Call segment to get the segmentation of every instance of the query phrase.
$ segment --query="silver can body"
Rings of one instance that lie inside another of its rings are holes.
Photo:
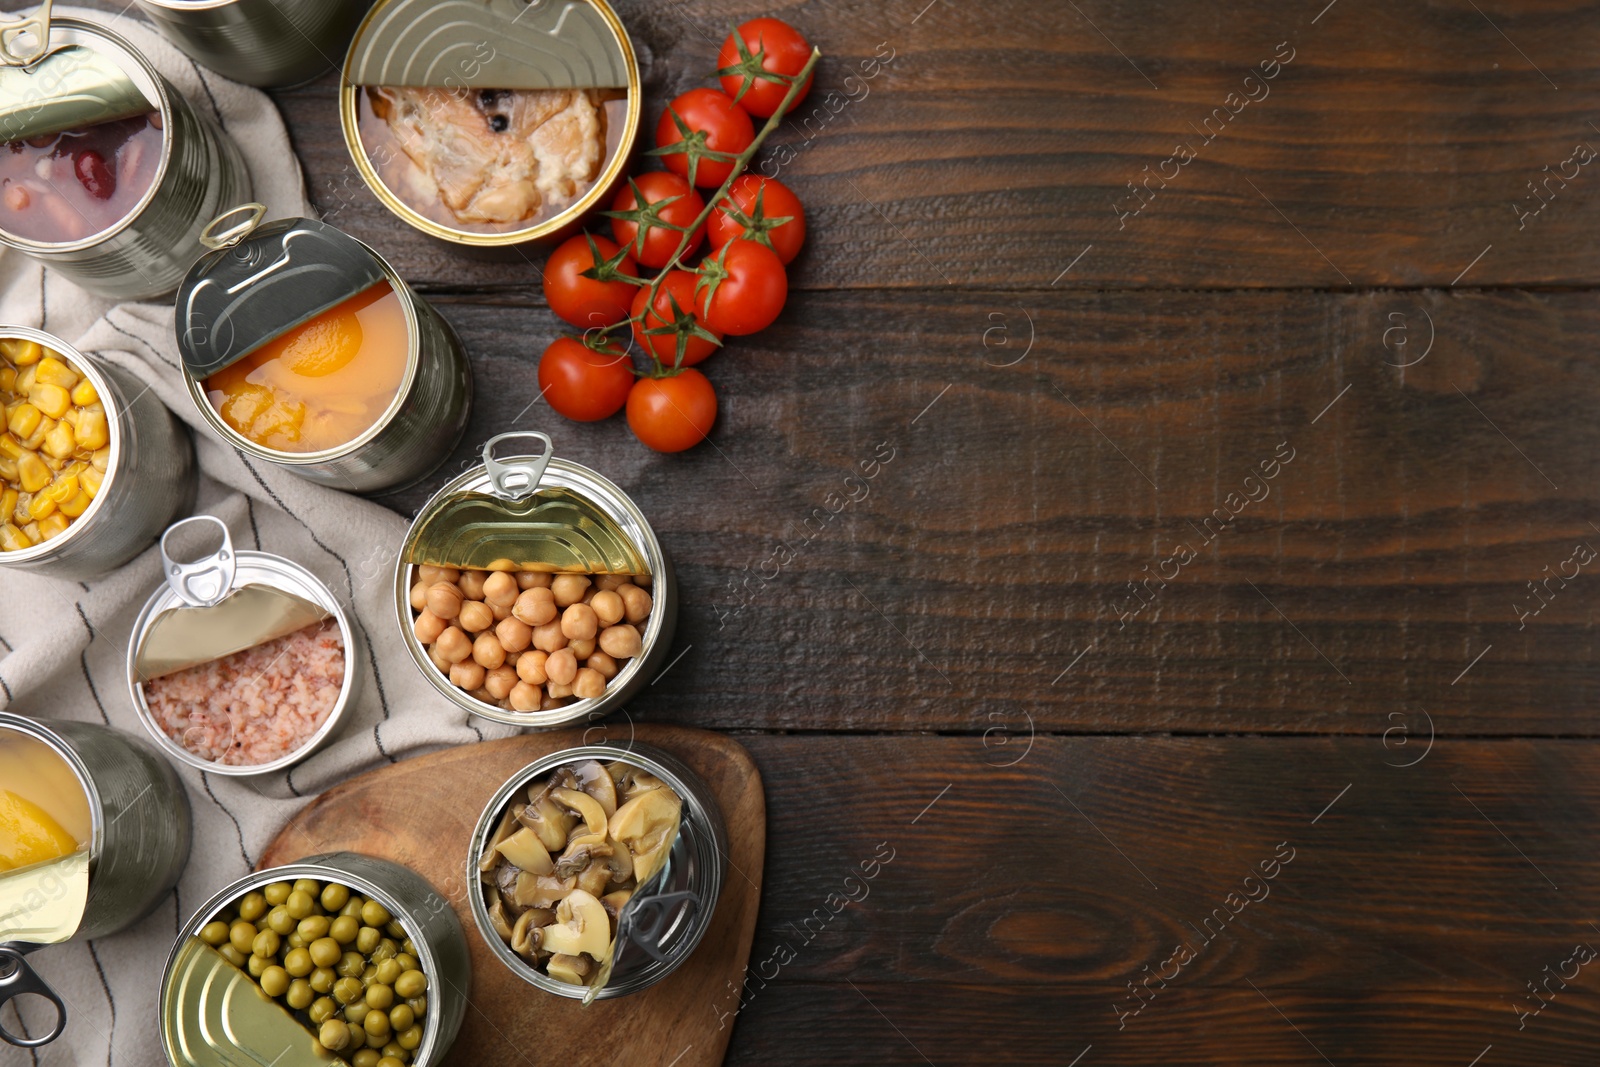
[[[92,829],[89,891],[83,919],[74,937],[87,940],[120,932],[146,916],[171,891],[188,859],[192,833],[188,798],[174,769],[145,741],[104,725],[52,720],[49,724],[0,711],[0,727],[43,741],[71,766],[88,795]]]
[[[27,549],[0,553],[0,569],[10,568],[70,579],[91,578],[117,568],[147,548],[178,513],[188,512],[198,487],[193,448],[188,432],[147,386],[121,367],[95,361],[51,334],[29,328],[0,326],[0,338],[24,338],[60,353],[93,384],[105,407],[111,440],[111,458],[100,493],[89,508],[58,537]]]
[[[388,263],[369,248],[405,310],[411,341],[405,375],[394,402],[377,422],[351,442],[323,452],[300,454],[271,450],[244,437],[224,422],[207,396],[203,383],[184,369],[190,394],[202,417],[223,440],[247,456],[256,457],[327,487],[362,493],[401,488],[429,475],[449,456],[464,434],[471,409],[473,380],[464,347],[450,325],[432,306],[412,291]]]
[[[666,662],[675,632],[678,604],[676,581],[671,562],[642,511],[618,486],[589,468],[558,457],[550,458],[541,484],[563,487],[585,495],[615,520],[641,550],[652,570],[652,611],[642,636],[642,653],[628,661],[600,698],[580,700],[550,711],[522,713],[500,709],[476,699],[454,685],[432,662],[425,647],[415,636],[410,598],[414,567],[402,558],[397,561],[394,583],[394,604],[401,637],[419,671],[438,692],[466,711],[492,721],[527,728],[550,729],[598,719],[622,706],[653,680]],[[493,481],[482,464],[446,484],[419,512],[425,515],[437,499],[461,492],[489,492]],[[533,457],[505,457],[505,461],[529,460]]]
[[[338,882],[382,904],[406,929],[417,950],[417,957],[429,982],[429,1003],[423,1040],[413,1054],[412,1067],[431,1067],[441,1062],[459,1032],[467,1008],[471,981],[471,965],[464,931],[451,906],[423,877],[399,863],[351,852],[335,852],[308,857],[298,863],[259,871],[233,882],[201,906],[187,921],[174,945],[161,978],[162,998],[166,997],[173,965],[185,939],[198,935],[200,930],[227,906],[249,892],[275,882],[303,878]]]
[[[482,895],[478,864],[506,806],[531,783],[564,765],[588,759],[632,765],[658,777],[683,800],[683,813],[679,833],[661,877],[660,893],[694,893],[699,905],[682,908],[664,923],[656,938],[663,958],[656,958],[631,943],[623,945],[607,985],[596,996],[599,1001],[638,992],[666,978],[688,958],[709,928],[725,881],[728,846],[725,827],[717,801],[704,781],[684,763],[661,748],[632,741],[624,746],[601,745],[577,747],[552,753],[519,770],[496,793],[482,813],[469,844],[466,871],[471,910],[478,933],[493,952],[515,975],[544,991],[571,999],[583,999],[588,988],[551,979],[512,951],[494,930]]]
[[[121,36],[89,22],[62,17],[51,21],[51,44],[76,43],[111,54],[152,102],[163,120],[163,151],[159,169],[144,200],[116,225],[82,240],[60,244],[33,241],[0,231],[0,243],[41,261],[95,294],[117,300],[145,300],[173,292],[192,264],[207,250],[198,240],[203,227],[223,211],[251,197],[251,179],[237,146],[211,118],[202,114]]]
[[[138,5],[170,41],[197,62],[232,79],[263,88],[296,86],[340,68],[348,42],[366,11],[370,0],[138,0]]]
[[[299,749],[269,763],[253,765],[226,765],[200,758],[168,736],[154,718],[145,697],[144,687],[138,680],[136,664],[142,641],[157,618],[165,611],[184,606],[176,593],[164,583],[148,599],[135,621],[128,644],[127,663],[128,690],[139,719],[154,742],[172,759],[205,772],[237,777],[259,775],[285,770],[307,759],[336,738],[347,707],[358,698],[366,660],[357,622],[322,581],[309,571],[290,560],[266,553],[243,550],[236,552],[237,584],[263,584],[282,589],[322,606],[338,624],[344,646],[345,667],[342,689],[319,730]]]

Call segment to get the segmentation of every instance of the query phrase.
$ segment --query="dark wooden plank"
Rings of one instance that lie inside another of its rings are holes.
[[[1067,1063],[1092,1043],[1085,1064],[1322,1063],[1308,1039],[1335,1064],[1467,1064],[1492,1044],[1483,1064],[1590,1063],[1599,1020],[1594,967],[1570,964],[1540,1013],[1519,1020],[1517,1008],[1538,1006],[1526,989],[1573,956],[1575,946],[1600,947],[1589,904],[1600,878],[1588,831],[1600,810],[1593,742],[1461,741],[1407,749],[1375,739],[1040,739],[1012,765],[976,738],[748,737],[770,797],[767,886],[730,1063],[789,1061],[803,1044],[810,1062]],[[1127,982],[1144,983],[1147,965],[1169,983],[1153,981],[1140,1013]],[[1182,968],[1166,964],[1181,943],[1195,954]],[[706,1010],[730,1010],[731,995]]]
[[[1348,2],[1317,16],[1318,3],[1290,12],[1264,0],[1244,4],[1000,5],[880,5],[851,0],[817,0],[787,13],[828,55],[810,105],[775,144],[772,168],[794,183],[814,217],[812,249],[796,270],[795,284],[812,288],[946,285],[1045,288],[1090,244],[1064,285],[1308,286],[1447,284],[1472,263],[1468,284],[1589,283],[1600,277],[1600,260],[1585,235],[1600,221],[1590,168],[1568,164],[1569,180],[1539,186],[1545,209],[1527,186],[1560,172],[1579,142],[1600,146],[1592,126],[1600,87],[1585,49],[1594,6],[1572,2],[1529,13],[1509,5],[1405,7],[1375,16]],[[278,95],[321,210],[392,257],[402,273],[428,286],[519,286],[536,282],[542,251],[506,266],[471,261],[403,228],[359,185],[339,135],[333,80]],[[642,52],[652,123],[664,101],[708,72],[727,24],[769,9],[754,3],[648,5],[634,0],[618,5]],[[1293,59],[1246,104],[1231,99],[1250,71],[1292,53]],[[1163,165],[1180,143],[1194,148],[1192,163]],[[1143,211],[1123,218],[1139,201],[1127,183],[1149,190]],[[1229,117],[1195,132],[1218,107]]]
[[[1372,7],[1354,3],[1186,2],[961,5],[926,1],[815,0],[783,9],[827,54],[810,101],[775,143],[770,169],[794,184],[812,214],[812,247],[795,269],[794,284],[808,288],[1076,286],[1446,286],[1471,264],[1463,285],[1584,284],[1600,280],[1600,253],[1587,237],[1600,223],[1600,179],[1575,162],[1538,194],[1550,203],[1530,220],[1519,216],[1543,203],[1528,187],[1560,172],[1579,142],[1599,148],[1600,81],[1591,59],[1594,5],[1567,0],[1528,10],[1506,2]],[[502,266],[472,261],[404,228],[359,185],[340,134],[332,79],[278,96],[320,209],[392,258],[403,275],[432,288],[535,286],[542,251]],[[701,81],[729,24],[772,9],[754,0],[659,4],[625,0],[617,5],[639,46],[648,94],[647,131],[672,95]],[[1193,161],[1167,163],[1181,144],[1191,146]],[[1276,78],[1244,83],[1265,62]]]
[[[1016,295],[798,294],[778,325],[707,362],[723,406],[711,445],[669,458],[642,449],[621,422],[571,424],[535,401],[534,362],[548,332],[539,309],[440,303],[473,352],[480,390],[469,440],[425,486],[384,500],[410,513],[490,435],[515,426],[550,430],[560,452],[603,472],[635,495],[679,566],[683,657],[633,708],[649,718],[731,728],[980,730],[1000,720],[1056,731],[1376,731],[1394,708],[1426,707],[1447,733],[1593,733],[1593,564],[1565,586],[1556,574],[1580,542],[1599,545],[1600,428],[1584,414],[1600,401],[1600,373],[1586,356],[1600,313],[1593,294],[1123,293]],[[1539,605],[1526,583],[1542,579],[1552,602],[1521,628],[1514,604]],[[1295,458],[1265,483],[1247,478],[1291,449]],[[893,451],[875,479],[846,481],[851,472]],[[1227,524],[1230,494],[1264,491]],[[1164,563],[1185,543],[1199,556],[1185,567]],[[1144,609],[1126,583],[1150,580]]]

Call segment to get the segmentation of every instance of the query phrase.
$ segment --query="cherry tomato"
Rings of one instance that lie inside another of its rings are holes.
[[[786,272],[777,254],[760,243],[740,240],[729,244],[715,257],[707,257],[700,269],[696,306],[704,323],[715,333],[738,336],[754,333],[770,325],[783,309],[787,295]]]
[[[806,234],[805,213],[800,200],[790,189],[777,180],[746,173],[734,181],[727,196],[713,211],[708,221],[707,232],[712,249],[719,249],[728,242],[742,237],[769,245],[786,266],[794,259],[803,245]],[[787,218],[791,221],[773,224],[778,218]]]
[[[632,212],[639,207],[634,191],[636,186],[646,205],[657,205],[664,201],[673,201],[653,209],[661,222],[682,227],[691,225],[704,209],[704,201],[683,176],[667,172],[658,171],[641,174],[619,193],[613,203],[613,212]],[[633,219],[612,218],[612,230],[618,244],[627,248],[640,266],[660,268],[670,260],[680,241],[681,233],[646,221],[646,230],[641,236],[639,222]],[[704,226],[691,234],[685,257],[692,255],[704,237]]]
[[[629,426],[641,442],[658,451],[669,453],[683,451],[704,440],[714,425],[717,413],[717,398],[711,383],[700,371],[687,369],[667,377],[638,379],[627,398],[627,417]]]
[[[788,84],[760,77],[752,62],[747,70],[724,73],[743,64],[737,42],[741,39],[752,60],[760,56],[760,69],[781,75],[798,76],[810,58],[812,46],[796,29],[781,20],[773,18],[757,18],[743,24],[725,40],[718,54],[718,65],[722,89],[751,115],[768,118],[779,109],[788,90]],[[812,79],[808,78],[793,102],[798,103],[810,89]]]
[[[710,88],[695,88],[677,97],[662,115],[656,131],[656,143],[660,150],[680,146],[678,151],[660,153],[663,163],[669,171],[687,178],[696,186],[719,188],[733,172],[733,161],[708,158],[690,158],[689,147],[736,156],[746,150],[754,139],[754,129],[748,112],[734,104],[726,94]]]
[[[559,337],[547,347],[540,360],[537,373],[540,389],[552,409],[572,420],[588,422],[608,418],[622,408],[635,381],[631,362],[626,354],[614,347],[599,353],[572,337]]]
[[[713,334],[719,343],[723,334],[706,326],[702,317],[695,314],[697,274],[674,269],[666,275],[647,314],[648,287],[641,287],[635,297],[631,312],[634,337],[644,351],[652,354],[663,366],[672,367],[677,359],[678,333],[646,334],[647,330],[678,325],[687,339],[681,366],[692,366],[701,362],[717,349],[717,343],[704,336],[689,332],[695,328]]]
[[[551,310],[564,321],[583,329],[613,325],[628,316],[637,285],[621,280],[602,281],[586,277],[581,273],[596,266],[595,251],[603,263],[618,253],[618,245],[604,236],[581,234],[565,240],[548,258],[543,277],[543,291]],[[631,257],[624,255],[613,269],[625,275],[637,276],[638,268]]]

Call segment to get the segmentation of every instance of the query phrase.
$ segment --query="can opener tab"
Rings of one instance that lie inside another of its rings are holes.
[[[184,367],[195,380],[203,380],[330,309],[388,279],[382,261],[362,243],[337,228],[316,220],[294,217],[263,222],[268,208],[258,202],[235,206],[209,222],[199,239],[210,250],[192,266],[176,292],[175,332]]]
[[[283,588],[258,582],[238,583],[238,557],[225,523],[211,515],[197,515],[169,526],[160,542],[163,571],[168,587],[182,603],[159,614],[140,636],[133,666],[138,681],[142,683],[245,650],[324,621],[332,615],[325,607]],[[220,548],[191,562],[181,563],[172,557],[168,542],[174,533],[198,524],[215,526],[221,537]]]
[[[482,449],[484,468],[489,477],[489,491],[469,491],[443,495],[426,506],[413,525],[403,550],[403,559],[410,564],[490,570],[563,573],[649,575],[649,564],[633,539],[611,515],[579,491],[544,483],[554,448],[549,435],[535,431],[513,431],[490,438]],[[541,444],[538,452],[502,458],[495,456],[496,445],[515,438],[531,439]]]
[[[31,995],[42,997],[53,1005],[56,1013],[55,1023],[50,1030],[36,1037],[24,1037],[13,1033],[0,1021],[0,1038],[14,1046],[25,1048],[39,1048],[56,1040],[65,1029],[67,1021],[67,1008],[63,1001],[48,984],[43,981],[24,959],[24,954],[39,946],[15,944],[0,944],[0,1009],[12,1000]]]

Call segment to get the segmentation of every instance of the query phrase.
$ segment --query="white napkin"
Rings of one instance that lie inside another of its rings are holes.
[[[40,327],[141,378],[193,430],[202,477],[197,510],[225,520],[238,549],[258,549],[290,558],[315,572],[358,619],[368,655],[360,703],[348,709],[339,739],[291,772],[241,780],[179,767],[189,794],[195,830],[191,859],[178,888],[144,921],[120,935],[40,949],[29,961],[68,1003],[71,1018],[65,1035],[33,1056],[0,1042],[0,1064],[100,1064],[116,1067],[165,1064],[158,1037],[157,977],[182,922],[215,891],[251,870],[262,850],[310,796],[354,774],[430,748],[513,734],[513,728],[479,727],[425,685],[397,638],[387,580],[407,523],[381,506],[245,458],[214,436],[199,419],[180,377],[171,303],[109,304],[16,252],[0,252],[0,323]],[[0,708],[31,716],[105,723],[144,737],[127,693],[124,661],[133,618],[161,579],[159,555],[153,547],[121,569],[84,585],[0,570]],[[197,67],[145,24],[131,17],[58,7],[56,12],[106,23],[134,43],[198,109],[217,118],[241,148],[268,218],[311,214],[298,167],[277,109],[264,94]],[[6,1007],[3,1025],[36,1034],[48,1028],[51,1014]]]

